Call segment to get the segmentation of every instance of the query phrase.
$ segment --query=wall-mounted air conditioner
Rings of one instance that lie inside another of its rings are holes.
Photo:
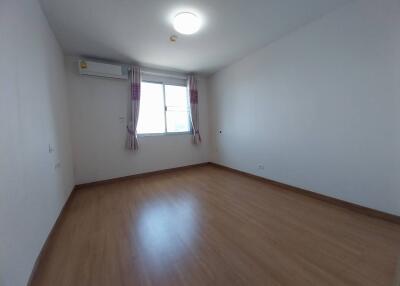
[[[128,79],[128,71],[127,67],[123,65],[106,63],[94,61],[92,60],[80,59],[78,62],[79,73],[82,75],[96,76],[101,77],[121,79]]]

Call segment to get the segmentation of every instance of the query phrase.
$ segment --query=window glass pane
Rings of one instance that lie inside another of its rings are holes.
[[[181,110],[188,110],[188,100],[187,89],[185,86],[165,85],[165,89],[166,105],[168,107],[173,107],[178,108]]]
[[[165,97],[167,109],[166,117],[167,121],[167,132],[186,132],[190,131],[189,115],[188,110],[188,99],[187,88],[184,86],[169,85],[165,85]]]
[[[167,132],[186,132],[190,131],[189,117],[189,113],[186,111],[167,111],[166,115],[167,121]]]
[[[137,129],[139,134],[164,133],[165,131],[164,101],[163,90],[163,85],[155,83],[141,82],[141,92],[140,109],[139,116],[138,125]]]

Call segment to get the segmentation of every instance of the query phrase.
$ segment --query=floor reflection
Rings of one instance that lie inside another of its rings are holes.
[[[144,206],[140,213],[137,225],[136,233],[141,250],[142,248],[141,258],[153,264],[163,264],[175,261],[187,251],[194,246],[198,223],[197,217],[198,213],[198,208],[196,199],[193,196],[188,195],[172,200],[165,199],[154,201]]]

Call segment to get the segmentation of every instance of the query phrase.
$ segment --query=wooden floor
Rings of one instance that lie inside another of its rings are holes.
[[[334,285],[393,286],[396,266],[400,251],[400,225],[369,217],[238,174],[212,166],[193,167],[193,168],[87,188],[77,191],[66,208],[62,217],[33,276],[32,286],[55,286],[184,285],[259,285],[268,286],[281,285],[312,286]]]

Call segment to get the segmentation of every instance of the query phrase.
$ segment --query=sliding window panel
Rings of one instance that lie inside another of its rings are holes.
[[[158,83],[142,82],[141,87],[141,93],[140,108],[138,126],[138,134],[150,134],[165,133],[165,117],[164,113],[165,109],[163,87],[163,85]]]
[[[173,133],[186,132],[190,132],[189,113],[188,93],[186,86],[169,85],[165,85],[165,91],[166,113],[166,118],[167,132]]]

